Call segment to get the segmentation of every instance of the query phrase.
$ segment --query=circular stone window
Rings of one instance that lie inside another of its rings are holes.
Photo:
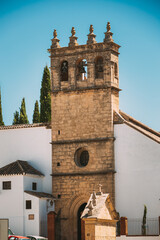
[[[87,165],[89,161],[89,155],[88,151],[84,148],[82,148],[78,149],[75,153],[75,158],[74,158],[76,165],[80,167],[84,167],[87,166]]]

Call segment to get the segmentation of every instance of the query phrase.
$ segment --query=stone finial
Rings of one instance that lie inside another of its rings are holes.
[[[93,208],[92,202],[91,200],[88,206],[89,210],[88,211],[88,216],[92,216],[92,212]]]
[[[110,32],[111,28],[110,23],[109,21],[107,24],[107,32]]]
[[[99,186],[99,192],[97,192],[97,195],[102,195],[103,194],[102,191],[102,185],[101,184],[97,185]]]
[[[71,30],[71,34],[72,34],[70,38],[69,47],[73,47],[78,45],[77,40],[78,39],[75,35],[76,32],[74,27],[73,26]]]
[[[112,35],[114,34],[109,30],[111,30],[110,21],[109,23],[108,21],[107,25],[106,29],[107,27],[107,32],[105,32],[105,34],[104,43],[111,42],[113,42]]]
[[[103,185],[99,184],[99,192],[102,192],[102,186]]]
[[[55,28],[54,30],[54,34],[53,32],[54,39],[57,39],[57,32]]]
[[[93,26],[94,25],[90,25],[89,31],[91,32],[87,35],[88,37],[87,45],[88,44],[92,44],[96,43],[95,37],[97,36],[92,32],[94,31]]]
[[[71,30],[72,36],[73,37],[74,37],[76,32],[74,27],[73,26]]]
[[[92,202],[93,206],[96,206],[96,195],[95,191],[93,191],[92,198]]]
[[[93,30],[93,25],[90,25],[90,29],[88,30],[90,30],[90,34],[93,34],[94,28]]]
[[[54,28],[53,36],[55,37],[52,39],[52,43],[51,48],[60,48],[59,41],[60,41],[57,37],[57,32]]]

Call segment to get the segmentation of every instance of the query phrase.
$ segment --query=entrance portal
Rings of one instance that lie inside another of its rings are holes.
[[[81,240],[81,218],[80,218],[83,211],[87,203],[83,203],[79,208],[77,214],[77,231],[78,229],[77,233],[78,233],[77,239],[80,240]]]

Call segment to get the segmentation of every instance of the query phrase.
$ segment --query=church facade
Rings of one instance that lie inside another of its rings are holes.
[[[58,36],[55,29],[51,47],[49,50],[51,61],[51,71],[52,93],[51,99],[52,103],[52,120],[51,124],[52,130],[52,182],[53,194],[57,199],[55,206],[55,210],[57,214],[56,229],[56,235],[57,239],[80,239],[80,226],[79,217],[85,206],[91,193],[97,190],[100,183],[103,191],[109,193],[114,204],[115,200],[115,170],[114,147],[114,132],[113,117],[114,110],[119,111],[119,82],[118,65],[119,45],[113,42],[110,23],[108,23],[103,43],[97,43],[93,31],[93,27],[91,24],[87,44],[83,45],[78,45],[74,27],[72,28],[69,46],[60,48]]]
[[[74,27],[72,28],[71,35],[68,47],[60,47],[56,30],[54,30],[54,37],[49,51],[51,60],[52,106],[52,120],[51,124],[52,132],[52,188],[53,194],[57,199],[55,203],[56,221],[56,239],[68,240],[69,239],[79,240],[81,236],[80,216],[93,190],[97,191],[98,185],[102,185],[102,192],[110,194],[112,201],[120,215],[132,218],[142,218],[144,204],[147,204],[149,217],[158,217],[159,211],[159,192],[158,183],[160,179],[158,172],[160,169],[159,156],[160,158],[160,133],[153,130],[119,110],[119,66],[118,59],[120,46],[113,42],[110,24],[108,22],[103,43],[96,43],[96,36],[93,31],[93,27],[91,24],[86,45],[78,45]],[[136,208],[139,212],[134,212]],[[155,234],[153,231],[149,234]]]

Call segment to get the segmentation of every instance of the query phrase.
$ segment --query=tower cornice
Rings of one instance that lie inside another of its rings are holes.
[[[100,43],[96,43],[88,45],[87,44],[83,45],[73,46],[75,47],[70,47],[52,48],[48,49],[48,51],[51,55],[52,56],[56,56],[58,57],[63,56],[67,56],[80,54],[85,53],[101,52],[108,51],[112,51],[118,54],[119,54],[119,51],[118,51],[121,46],[113,42],[110,42],[106,43],[102,42]]]

